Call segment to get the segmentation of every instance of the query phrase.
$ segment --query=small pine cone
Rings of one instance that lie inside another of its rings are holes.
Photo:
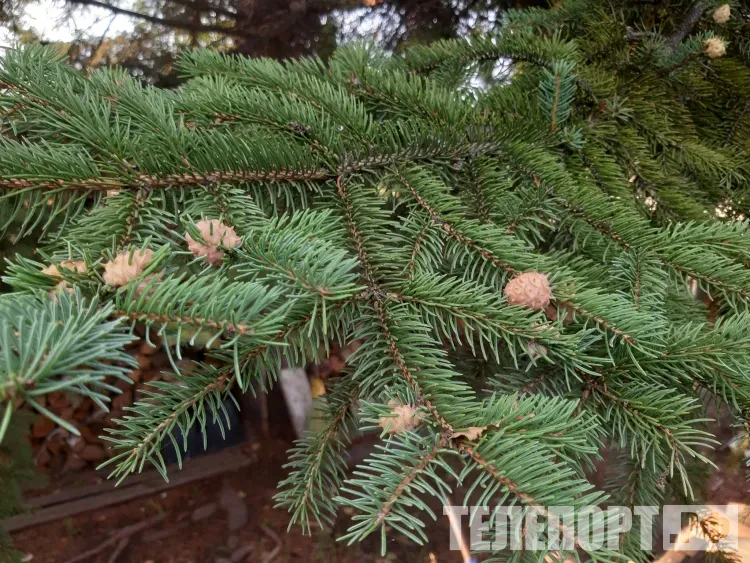
[[[211,220],[200,220],[195,226],[199,231],[203,242],[196,241],[190,235],[186,233],[186,238],[188,245],[188,249],[197,257],[204,256],[207,262],[212,265],[219,265],[221,262],[225,252],[218,247],[235,248],[241,244],[241,239],[232,227],[224,224],[215,218]]]
[[[59,268],[72,271],[78,273],[84,273],[88,270],[84,261],[64,261],[58,264],[53,264],[42,269],[43,274],[57,278],[62,278]]]
[[[522,306],[536,310],[543,310],[549,305],[551,297],[551,289],[547,275],[535,272],[526,272],[517,276],[508,282],[505,287],[503,292],[506,297],[509,304]]]
[[[726,48],[725,44],[721,39],[717,38],[708,38],[704,43],[704,47],[703,52],[710,58],[717,58],[723,56],[726,52]]]
[[[132,253],[128,250],[122,252],[113,259],[105,264],[103,278],[106,283],[114,285],[116,287],[127,285],[131,280],[136,278],[142,274],[153,258],[154,252],[150,249],[137,250]]]
[[[78,273],[84,273],[88,270],[84,261],[65,261],[58,264],[53,264],[42,269],[42,273],[60,280],[53,289],[48,292],[49,297],[56,303],[57,299],[56,294],[62,291],[65,291],[71,294],[74,293],[74,289],[68,286],[67,282],[61,279],[62,277],[60,269],[72,271]]]
[[[728,4],[724,4],[718,8],[714,11],[712,16],[714,20],[717,24],[724,24],[730,19],[731,15],[731,9]]]
[[[415,407],[408,405],[402,405],[394,400],[392,400],[387,404],[392,407],[391,415],[380,418],[379,426],[384,429],[385,432],[393,434],[399,434],[405,431],[410,430],[418,426],[421,422],[421,416]]]

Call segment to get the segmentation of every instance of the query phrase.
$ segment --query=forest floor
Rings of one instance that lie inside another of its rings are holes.
[[[317,562],[338,563],[373,562],[454,563],[460,561],[459,553],[449,551],[449,527],[444,517],[431,526],[431,545],[422,548],[391,533],[386,556],[380,556],[380,534],[362,544],[349,547],[335,540],[334,533],[313,529],[312,537],[303,535],[299,525],[288,530],[289,516],[283,508],[273,509],[273,498],[290,443],[278,439],[254,444],[255,462],[249,466],[110,507],[21,530],[13,534],[16,547],[33,558],[29,559],[32,563],[65,563],[79,561],[86,563],[309,563]],[[99,553],[84,555],[106,543],[119,532],[139,522],[154,522],[125,541],[110,541]],[[346,514],[342,514],[342,521],[337,522],[336,537],[346,528]],[[55,484],[51,483],[43,493],[51,492]]]
[[[386,556],[381,556],[379,534],[375,534],[362,544],[349,547],[335,540],[348,525],[348,516],[343,512],[334,532],[314,529],[312,536],[304,536],[297,525],[288,530],[289,516],[283,508],[274,509],[273,495],[283,470],[288,440],[270,439],[242,446],[252,451],[253,461],[249,466],[109,507],[14,532],[15,546],[31,557],[33,563],[227,563],[356,563],[460,563],[460,553],[449,549],[449,531],[447,519],[438,515],[437,521],[429,524],[430,543],[422,548],[395,534],[390,534]],[[714,504],[748,503],[747,485],[741,471],[727,470],[727,460],[719,459],[723,468],[716,469],[706,485],[710,500]],[[670,554],[659,560],[671,563],[704,560],[680,554]],[[147,527],[128,537],[116,538],[117,534],[138,523],[146,523]],[[43,493],[53,492],[55,483],[51,482]]]

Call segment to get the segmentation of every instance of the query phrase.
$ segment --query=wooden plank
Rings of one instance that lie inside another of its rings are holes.
[[[107,479],[109,471],[104,470],[100,471],[91,471],[75,481],[80,482],[88,482],[92,480],[96,480],[100,481],[80,486],[70,486],[62,489],[55,493],[30,498],[25,500],[25,504],[33,509],[37,509],[63,503],[68,501],[75,500],[101,493],[115,488],[115,481],[111,481]],[[153,479],[152,471],[148,471],[143,473],[130,476],[118,487],[122,489],[127,488],[139,483]],[[171,469],[175,470],[178,468],[174,467]]]
[[[245,467],[253,463],[255,458],[242,452],[240,448],[231,448],[220,452],[185,461],[182,472],[175,466],[170,466],[172,479],[167,483],[155,469],[148,472],[133,486],[115,488],[114,482],[108,481],[92,487],[93,493],[74,500],[59,502],[31,513],[12,517],[2,522],[2,526],[6,531],[10,532],[76,515],[81,513],[100,509],[173,488],[181,485]]]

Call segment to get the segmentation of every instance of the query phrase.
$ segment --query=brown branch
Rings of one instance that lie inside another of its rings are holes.
[[[129,244],[138,220],[141,209],[147,201],[150,192],[146,189],[142,188],[137,191],[131,205],[130,211],[126,220],[126,225],[125,230],[122,235],[119,242],[119,248],[125,248]]]
[[[304,278],[298,275],[292,270],[278,263],[267,260],[255,254],[253,258],[262,264],[287,276],[292,282],[297,284],[309,291],[318,295],[323,298],[329,297],[331,293],[329,288],[324,286],[320,287],[314,285]]]
[[[490,251],[482,247],[470,238],[456,228],[449,222],[444,220],[438,212],[424,200],[405,178],[399,175],[400,181],[410,192],[419,205],[429,214],[434,223],[439,224],[444,231],[453,238],[468,248],[474,251],[487,261],[511,274],[518,273],[515,269],[498,258]]]
[[[142,175],[138,177],[138,182],[153,187],[168,187],[204,183],[229,182],[276,181],[292,181],[319,180],[328,178],[332,175],[325,170],[321,169],[302,171],[279,169],[280,170],[256,171],[247,171],[243,170],[231,171],[217,171],[206,173],[188,173],[169,175],[161,177],[150,175]]]
[[[0,190],[38,188],[47,190],[100,191],[121,189],[128,190],[143,188],[165,188],[221,182],[240,182],[308,181],[328,179],[331,175],[325,170],[321,169],[302,171],[281,169],[263,171],[241,170],[230,171],[218,170],[204,173],[190,172],[160,176],[142,174],[128,182],[115,178],[98,178],[59,180],[41,180],[37,181],[8,177],[0,178]]]
[[[447,311],[461,318],[465,319],[466,323],[473,320],[490,324],[506,332],[530,339],[545,340],[551,339],[536,327],[537,330],[527,330],[509,325],[498,321],[490,316],[479,312],[468,312],[459,306],[448,305],[402,293],[388,292],[388,297],[400,302],[407,303],[413,303],[421,306],[432,307]]]
[[[195,317],[165,314],[161,315],[154,313],[145,313],[133,312],[129,313],[123,310],[119,310],[112,313],[116,316],[129,319],[135,321],[158,321],[164,323],[177,322],[199,326],[205,326],[219,330],[245,335],[254,334],[255,331],[246,324],[239,324],[235,325],[231,323],[222,321],[216,321],[199,317]]]
[[[364,276],[369,287],[373,290],[379,291],[380,289],[375,279],[373,268],[365,247],[363,238],[359,229],[353,218],[353,211],[351,201],[343,186],[342,177],[339,175],[336,180],[336,184],[338,192],[344,204],[344,210],[348,228],[354,242],[357,255],[364,271]]]
[[[274,547],[268,554],[266,554],[260,563],[271,563],[278,555],[283,547],[283,543],[281,539],[278,534],[269,527],[264,524],[260,523],[259,526],[262,531],[271,539],[277,544]]]
[[[354,404],[359,398],[359,387],[357,386],[350,396],[348,400],[342,405],[334,418],[330,420],[324,434],[321,439],[323,443],[327,443],[335,436],[340,435],[340,429],[339,427]],[[312,464],[309,473],[310,477],[307,481],[304,492],[298,505],[305,506],[313,485],[316,481],[312,478],[319,470],[323,457],[325,451],[325,447],[320,447]]]
[[[569,301],[563,300],[557,300],[558,304],[569,308],[580,314],[590,318],[596,322],[620,337],[630,344],[635,344],[636,340],[622,330],[616,327],[604,319],[585,309]]]
[[[403,378],[418,396],[420,402],[426,406],[439,425],[452,435],[453,428],[440,413],[438,410],[424,394],[419,384],[406,363],[401,353],[396,340],[392,335],[389,326],[389,320],[386,312],[381,302],[377,297],[373,297],[372,302],[373,307],[377,313],[381,331],[387,342],[393,359]]]
[[[129,458],[137,457],[142,450],[164,429],[181,415],[191,408],[202,398],[217,390],[221,392],[226,390],[232,385],[236,378],[235,373],[228,377],[226,374],[222,374],[217,380],[209,384],[191,397],[189,400],[181,404],[170,416],[166,418],[132,449]]]
[[[130,537],[123,537],[120,541],[113,552],[111,554],[106,563],[115,563],[121,554],[128,545],[130,541]]]
[[[459,451],[467,455],[493,477],[497,481],[515,495],[531,509],[541,516],[549,519],[549,513],[546,508],[536,505],[532,496],[519,490],[518,485],[513,481],[501,473],[501,471],[481,455],[471,446],[462,442],[456,445]],[[564,525],[558,521],[557,526],[559,531],[565,536],[567,531]],[[573,535],[574,545],[579,546],[579,541],[578,536]]]
[[[500,260],[490,251],[485,249],[465,235],[448,222],[444,220],[436,210],[429,205],[403,177],[400,177],[401,182],[408,188],[419,205],[429,213],[435,222],[442,224],[443,230],[462,244],[479,254],[486,260],[494,265],[503,269],[510,274],[516,274],[517,272],[514,268]],[[565,304],[579,313],[590,318],[624,339],[628,343],[632,344],[636,343],[635,339],[602,318],[568,301],[560,301],[561,304]]]
[[[394,504],[401,496],[407,488],[420,473],[426,469],[430,462],[436,458],[439,452],[447,443],[447,439],[444,435],[437,444],[408,472],[397,486],[378,512],[374,525],[379,525],[383,524],[390,512]]]
[[[128,459],[135,457],[168,425],[198,402],[201,398],[218,389],[221,392],[228,390],[237,380],[237,373],[232,368],[225,371],[214,381],[197,392],[151,431],[131,450],[131,454]],[[243,358],[241,369],[245,368],[251,360],[267,350],[271,342],[277,342],[282,340],[293,330],[302,326],[311,320],[313,316],[307,316],[300,321],[279,332],[266,343],[261,344]],[[349,302],[348,300],[341,302],[341,306]]]
[[[671,446],[674,454],[679,450],[681,446],[677,440],[675,439],[671,430],[658,422],[654,418],[634,407],[627,401],[623,400],[609,391],[606,387],[606,384],[602,385],[596,382],[592,377],[585,376],[586,386],[586,391],[596,391],[600,396],[605,398],[620,407],[635,415],[647,418],[653,423],[653,427],[662,432]]]
[[[219,183],[272,182],[295,181],[321,181],[332,180],[342,174],[359,172],[388,167],[395,164],[400,154],[375,154],[357,161],[345,160],[333,169],[320,167],[306,170],[294,170],[285,168],[266,170],[214,170],[206,172],[191,171],[164,175],[146,174],[133,174],[132,168],[122,172],[124,177],[53,179],[43,175],[39,179],[15,178],[7,174],[0,178],[0,190],[14,190],[33,189],[82,191],[133,190],[141,188],[153,189]],[[417,153],[410,151],[409,157],[414,161],[428,160],[442,154],[438,148]],[[451,151],[451,155],[458,156],[465,154]],[[1,83],[0,87],[15,87]],[[471,147],[467,154],[476,149]]]
[[[227,202],[224,196],[224,192],[215,184],[211,184],[207,189],[213,198],[219,212],[219,219],[225,224],[232,227],[237,227],[231,216]]]
[[[306,325],[313,318],[311,314],[276,334],[270,341],[281,341],[285,338],[292,332]],[[328,309],[329,315],[333,312],[342,308],[352,303],[365,298],[365,292],[362,293],[337,303]],[[254,350],[246,355],[242,364],[242,370],[246,367],[250,361],[260,355],[268,348],[269,344],[265,343],[260,345]]]
[[[559,197],[559,202],[561,206],[567,209],[574,215],[587,224],[604,235],[616,242],[625,248],[630,249],[632,245],[621,236],[615,233],[604,223],[593,219],[587,216],[583,210],[574,206],[564,199]]]
[[[534,498],[530,495],[519,490],[518,485],[513,481],[504,475],[492,464],[488,460],[484,458],[471,446],[463,442],[459,442],[457,446],[460,452],[468,455],[497,481],[519,498],[527,505],[534,506]],[[545,510],[540,507],[539,510]]]
[[[729,284],[719,279],[675,263],[666,258],[659,255],[657,250],[655,253],[660,262],[695,279],[703,280],[708,283],[724,289],[738,294],[744,297],[750,297],[750,291],[734,285]],[[574,207],[568,202],[561,198],[560,204],[581,220],[588,224],[602,234],[626,249],[630,249],[633,246],[620,235],[614,232],[605,223],[588,218],[581,209]],[[638,308],[638,298],[636,295],[636,308]],[[637,284],[636,289],[640,289]]]
[[[695,53],[687,57],[681,61],[675,64],[668,69],[661,72],[661,76],[666,76],[688,64],[698,58],[703,52],[698,52],[700,53]]]
[[[227,8],[210,4],[204,0],[197,0],[193,1],[189,0],[172,0],[176,3],[189,8],[194,11],[199,12],[213,12],[220,15],[223,15],[229,18],[235,19],[238,15],[237,13]]]
[[[556,124],[557,114],[559,102],[559,98],[561,83],[561,73],[557,72],[555,78],[555,90],[553,106],[552,106],[550,131],[553,132],[556,130]]]
[[[750,297],[750,291],[734,285],[729,284],[723,281],[708,275],[696,271],[684,266],[672,262],[666,259],[660,259],[663,263],[693,278],[702,280],[708,283],[724,289],[728,291],[734,292],[744,297]]]
[[[415,262],[427,233],[431,225],[430,223],[427,223],[423,229],[420,232],[415,240],[410,259],[408,265],[408,271],[407,278],[412,280],[415,267]]]
[[[293,181],[320,181],[331,180],[341,174],[390,166],[396,158],[392,155],[377,155],[361,161],[344,163],[336,170],[321,168],[302,170],[281,169],[273,170],[216,170],[205,172],[188,172],[164,175],[142,174],[124,179],[116,178],[98,178],[46,179],[32,180],[7,176],[0,178],[0,190],[19,190],[36,188],[46,190],[95,191],[101,191],[121,189],[130,190],[141,188],[157,189],[193,185],[203,185],[213,183],[274,182]],[[432,154],[427,153],[414,159],[429,158]]]
[[[243,37],[256,35],[247,29],[240,29],[233,25],[197,24],[192,21],[169,18],[164,18],[134,11],[118,7],[99,0],[68,0],[71,4],[75,4],[89,6],[106,9],[113,13],[132,17],[168,27],[198,32],[217,32],[232,36]],[[225,13],[222,15],[227,15],[230,13]]]

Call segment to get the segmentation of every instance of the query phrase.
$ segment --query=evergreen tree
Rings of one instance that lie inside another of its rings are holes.
[[[176,383],[158,382],[107,437],[118,453],[109,463],[117,480],[152,465],[167,477],[162,449],[193,426],[225,421],[224,401],[261,386],[260,373],[278,374],[282,357],[297,365],[324,358],[331,342],[361,341],[345,376],[329,384],[319,431],[296,443],[276,500],[306,529],[330,522],[341,505],[355,509],[348,542],[392,530],[424,543],[430,496],[447,505],[449,492],[462,484],[465,504],[513,503],[546,517],[540,506],[658,505],[673,495],[692,497],[694,468],[709,462],[708,404],[728,409],[740,431],[746,432],[750,399],[750,239],[746,236],[750,177],[750,38],[746,11],[709,2],[637,3],[567,0],[551,10],[511,11],[491,37],[447,41],[389,56],[365,45],[339,49],[326,64],[316,58],[285,62],[236,58],[203,51],[184,54],[179,64],[188,82],[176,92],[144,87],[119,70],[102,70],[83,76],[40,47],[6,51],[0,75],[4,90],[0,172],[3,220],[19,239],[40,228],[46,233],[35,261],[15,256],[4,279],[14,291],[0,296],[0,399],[5,405],[0,437],[21,403],[52,417],[35,397],[54,390],[76,391],[102,404],[129,366],[122,347],[136,336],[127,327],[142,322],[154,334],[175,336],[172,358],[181,358],[180,342],[208,334],[205,360],[183,374],[174,360]],[[354,429],[381,431],[382,445],[351,475],[346,470],[345,448]],[[614,552],[603,548],[582,557],[598,561],[647,561],[635,528]],[[595,460],[617,454],[617,473],[603,491],[588,482]],[[546,553],[498,552],[495,561],[541,561]],[[696,287],[708,297],[709,307],[693,296]]]

